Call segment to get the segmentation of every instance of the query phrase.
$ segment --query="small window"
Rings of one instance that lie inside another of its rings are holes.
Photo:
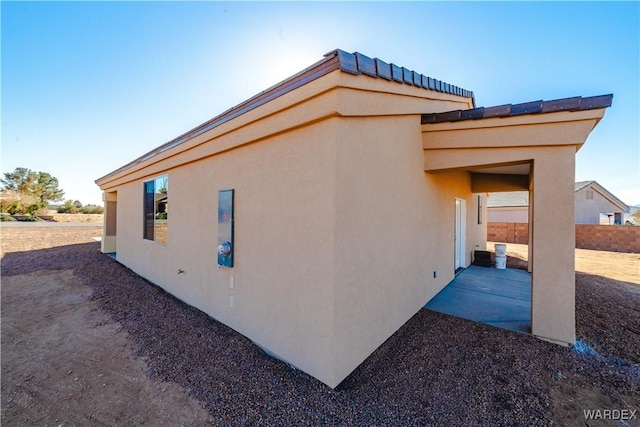
[[[143,239],[152,240],[162,243],[167,243],[168,227],[168,177],[166,175],[144,183],[144,205],[143,209],[144,213],[144,220]]]
[[[587,190],[586,193],[586,199],[589,200],[593,200],[594,196],[594,192],[591,190]]]

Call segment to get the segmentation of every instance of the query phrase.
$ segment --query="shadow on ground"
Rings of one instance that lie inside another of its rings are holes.
[[[243,336],[166,293],[99,251],[99,243],[87,243],[23,252],[5,254],[2,260],[2,275],[9,276],[44,270],[72,270],[74,275],[93,290],[92,300],[129,334],[138,355],[146,359],[149,375],[153,380],[173,381],[188,389],[191,395],[200,401],[218,423],[231,424],[429,425],[445,423],[451,425],[538,425],[584,423],[583,409],[637,409],[640,398],[639,336],[640,330],[640,296],[630,291],[625,283],[583,274],[577,274],[577,336],[594,349],[596,353],[582,353],[530,337],[422,309],[366,360],[335,391],[282,362],[270,358]]]

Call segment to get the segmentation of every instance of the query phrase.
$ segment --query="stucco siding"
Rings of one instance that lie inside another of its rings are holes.
[[[268,96],[247,110],[232,110],[185,134],[97,181],[117,211],[116,234],[102,247],[116,247],[118,260],[162,288],[248,337],[263,348],[334,388],[363,361],[454,278],[454,268],[471,264],[474,250],[486,250],[487,215],[486,198],[472,192],[530,189],[530,268],[532,272],[532,333],[542,338],[569,344],[575,341],[573,247],[574,153],[600,118],[604,110],[523,115],[464,122],[420,124],[424,113],[472,108],[472,99],[381,79],[370,79],[335,70],[269,100]],[[143,239],[143,182],[161,175],[168,176],[168,239],[166,244]],[[234,268],[217,267],[218,225],[218,191],[235,189]],[[456,200],[465,201],[463,263],[456,256]],[[494,168],[526,168],[515,178],[500,177]],[[478,196],[484,201],[479,221]]]
[[[575,238],[574,215],[572,200],[575,193],[574,185],[575,167],[575,149],[570,146],[553,149],[540,149],[535,151],[532,190],[531,194],[532,212],[529,254],[533,264],[532,270],[532,334],[548,340],[571,344],[575,343]],[[556,209],[560,205],[564,209]]]
[[[469,100],[405,85],[393,86],[394,92],[383,81],[360,79],[335,72],[192,139],[101,179],[102,188],[117,193],[118,260],[165,290],[242,333],[268,351],[334,387],[453,278],[453,226],[455,197],[466,199],[469,229],[465,259],[469,265],[472,249],[485,241],[481,226],[477,226],[477,197],[471,197],[469,173],[460,172],[429,176],[423,170],[420,113],[451,108],[469,108]],[[167,174],[169,181],[169,229],[167,245],[143,239],[143,181]],[[217,195],[221,189],[235,189],[235,247],[233,268],[217,268]]]
[[[174,295],[242,333],[275,354],[322,380],[328,380],[323,372],[329,371],[331,345],[333,290],[333,243],[335,171],[334,120],[328,120],[252,145],[164,172],[169,176],[169,232],[167,245],[142,239],[142,180],[125,185],[118,190],[118,260]],[[217,269],[217,199],[219,190],[235,188],[235,264],[233,269]]]
[[[456,197],[464,199],[467,204],[466,265],[470,263],[472,249],[484,249],[486,224],[477,224],[477,197],[470,193],[470,175],[466,172],[452,172],[432,175],[422,172],[423,154],[421,134],[418,126],[419,116],[349,119],[339,123],[337,156],[336,223],[335,317],[336,335],[334,346],[335,376],[338,381],[350,372],[400,327],[454,277],[454,222]]]
[[[462,170],[429,175],[422,170],[423,152],[417,115],[379,118],[332,118],[253,144],[164,171],[157,171],[169,177],[169,228],[167,245],[142,239],[142,183],[156,174],[118,187],[118,260],[162,288],[231,327],[283,359],[334,387],[453,278],[455,198],[466,201],[466,265],[471,264],[473,249],[485,249],[486,221],[478,225],[478,196],[471,193],[471,174]],[[217,191],[235,188],[235,264],[233,269],[217,269]]]

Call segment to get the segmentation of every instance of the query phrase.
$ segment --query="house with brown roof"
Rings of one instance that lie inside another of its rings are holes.
[[[334,388],[340,382],[453,279],[456,270],[471,264],[473,251],[486,247],[486,192],[529,190],[532,208],[529,269],[532,273],[531,335],[567,345],[575,341],[573,217],[575,154],[611,104],[612,96],[581,97],[479,108],[471,91],[376,58],[336,49],[308,68],[98,179],[106,203],[102,251],[177,297],[236,330],[276,356]],[[156,212],[160,193],[164,212]],[[558,214],[553,209],[558,205],[569,207]]]
[[[630,207],[594,180],[575,182],[574,208],[575,214],[575,224],[614,224],[619,225],[625,223],[624,214]],[[514,191],[512,192],[490,193],[487,198],[487,222],[528,223],[529,209],[529,191]],[[564,206],[557,206],[556,210],[564,209]]]

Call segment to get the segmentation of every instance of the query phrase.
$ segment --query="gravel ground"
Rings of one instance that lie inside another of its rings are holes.
[[[218,425],[488,425],[607,425],[585,421],[583,410],[596,409],[640,410],[640,287],[598,276],[577,273],[577,334],[580,341],[575,348],[562,347],[527,336],[424,310],[420,311],[364,362],[335,390],[282,362],[269,357],[246,338],[194,308],[188,306],[99,252],[99,244],[91,241],[90,236],[100,235],[100,229],[61,229],[53,239],[37,239],[41,230],[3,230],[2,276],[10,276],[45,270],[69,270],[93,290],[92,300],[126,331],[134,342],[138,356],[146,359],[149,377],[158,381],[173,381],[188,389],[190,394],[201,402]],[[29,251],[15,252],[6,248],[24,241],[35,242]],[[639,426],[640,413],[629,424]]]

